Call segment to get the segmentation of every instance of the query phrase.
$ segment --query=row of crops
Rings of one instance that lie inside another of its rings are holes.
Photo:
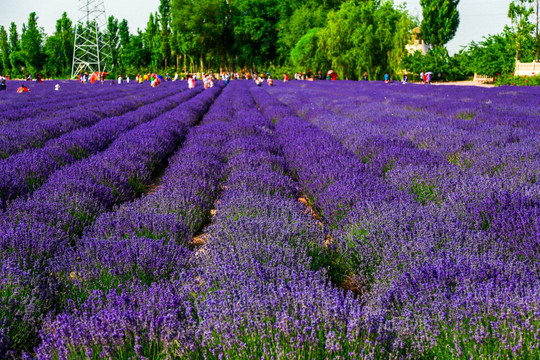
[[[235,81],[206,90],[189,88],[183,83],[166,83],[156,89],[136,84],[121,86],[88,86],[66,83],[67,96],[38,87],[21,96],[0,101],[0,208],[0,357],[52,359],[170,359],[266,359],[535,358],[540,356],[540,182],[540,90],[485,89],[348,82],[294,82],[261,88],[249,81]]]

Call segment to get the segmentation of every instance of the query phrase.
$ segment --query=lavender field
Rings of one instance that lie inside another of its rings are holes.
[[[157,88],[137,84],[87,85],[65,81],[56,93],[54,83],[32,84],[29,94],[0,93],[0,359],[540,359],[540,89],[507,87],[489,89],[374,82],[295,81],[260,87],[251,81],[220,82],[209,90],[187,88],[186,82],[166,82]]]

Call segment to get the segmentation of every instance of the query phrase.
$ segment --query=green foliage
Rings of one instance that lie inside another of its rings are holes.
[[[339,74],[341,78],[359,79],[366,70],[371,78],[381,78],[387,72],[392,73],[399,65],[398,55],[402,50],[399,46],[409,38],[409,32],[412,21],[404,21],[403,17],[408,15],[402,10],[394,8],[391,2],[366,1],[360,2],[351,0],[341,5],[340,10],[329,13],[327,25],[321,32],[321,38],[320,47],[324,49],[326,57],[331,61],[333,69]]]
[[[503,73],[511,73],[514,71],[515,63],[514,57],[515,49],[515,43],[513,42],[512,35],[509,31],[504,31],[503,33],[490,36],[478,43],[472,42],[469,46],[471,61],[470,67],[475,73],[484,75],[493,76]]]
[[[504,85],[527,86],[540,86],[540,76],[534,76],[530,77],[526,76],[514,76],[511,74],[506,74],[496,78],[495,81],[495,85]]]
[[[43,68],[46,75],[52,77],[66,77],[70,76],[73,52],[74,32],[71,20],[67,17],[67,13],[64,12],[61,19],[57,20],[56,25],[56,30],[53,36],[48,37],[45,43],[44,50],[47,59]]]
[[[316,2],[308,2],[295,8],[289,17],[283,17],[278,24],[279,37],[278,42],[278,51],[281,61],[286,61],[289,54],[298,46],[298,42],[313,29],[325,27],[327,14],[329,12],[329,8]]]
[[[146,29],[130,35],[127,21],[109,17],[103,39],[112,46],[108,69],[114,68],[114,78],[119,74],[133,76],[137,73],[154,72],[238,70],[251,71],[270,71],[275,78],[290,73],[311,69],[325,73],[332,66],[343,78],[358,79],[366,69],[372,78],[382,77],[385,72],[400,73],[400,63],[413,21],[403,8],[395,8],[392,1],[329,0],[325,1],[305,0],[236,0],[160,0],[158,11],[150,14]],[[57,21],[56,32],[47,38],[37,26],[37,16],[32,13],[20,39],[14,22],[7,31],[0,29],[0,68],[14,76],[24,75],[28,72],[44,72],[47,77],[67,77],[70,73],[74,34],[73,22],[65,14]],[[85,30],[90,24],[78,24]]]
[[[521,60],[520,51],[524,41],[531,34],[535,27],[529,20],[529,18],[534,11],[533,4],[534,0],[514,0],[509,4],[508,16],[512,23],[514,30],[514,35],[516,47],[516,53],[515,60]]]
[[[418,51],[411,55],[404,56],[402,63],[403,67],[409,72],[415,74],[419,74],[422,72],[430,71],[434,73],[432,80],[444,80],[446,81],[463,79],[467,74],[467,70],[459,61],[459,57],[457,56],[451,57],[448,53],[447,49],[443,47],[438,47],[433,49],[424,55]]]
[[[422,11],[423,19],[421,25],[421,30],[424,41],[437,47],[443,46],[453,38],[456,32],[460,22],[459,15],[457,8],[460,0],[421,0]]]
[[[425,181],[418,181],[418,179],[414,179],[414,180],[410,187],[410,192],[415,198],[415,200],[423,205],[432,202],[439,204],[442,199],[442,195],[435,185],[430,184]]]
[[[0,28],[0,50],[1,56],[0,58],[1,62],[2,70],[4,73],[8,73],[11,67],[9,57],[10,53],[10,49],[8,39],[8,35],[6,30],[3,25]]]
[[[37,23],[37,16],[35,12],[30,13],[27,26],[21,37],[21,46],[22,50],[25,54],[25,61],[28,69],[33,72],[41,68],[44,57],[42,50],[42,44],[44,35],[43,30],[38,28]]]
[[[306,33],[297,43],[291,53],[291,59],[294,65],[299,68],[323,70],[329,67],[328,61],[324,56],[319,46],[321,28],[313,28]]]

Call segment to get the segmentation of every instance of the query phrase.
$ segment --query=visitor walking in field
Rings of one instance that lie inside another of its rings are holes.
[[[195,86],[195,81],[192,75],[189,75],[188,80],[188,87],[189,89],[193,89]]]

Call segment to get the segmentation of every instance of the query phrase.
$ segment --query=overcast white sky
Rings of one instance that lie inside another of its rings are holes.
[[[502,31],[504,25],[508,23],[507,12],[510,0],[461,0],[458,9],[460,13],[461,22],[455,37],[448,45],[449,50],[452,54],[471,41],[479,41],[484,36]],[[27,22],[29,12],[35,11],[39,17],[38,24],[45,29],[46,33],[54,33],[56,20],[60,18],[62,13],[66,11],[71,20],[75,21],[79,18],[78,7],[79,0],[0,0],[0,24],[8,27],[11,21],[15,21],[20,31],[23,22]],[[124,18],[128,20],[130,31],[135,32],[137,28],[144,29],[150,13],[157,11],[160,0],[105,0],[107,16],[112,15],[120,19]],[[421,19],[421,13],[420,0],[395,0],[396,4],[406,3],[411,13]]]

